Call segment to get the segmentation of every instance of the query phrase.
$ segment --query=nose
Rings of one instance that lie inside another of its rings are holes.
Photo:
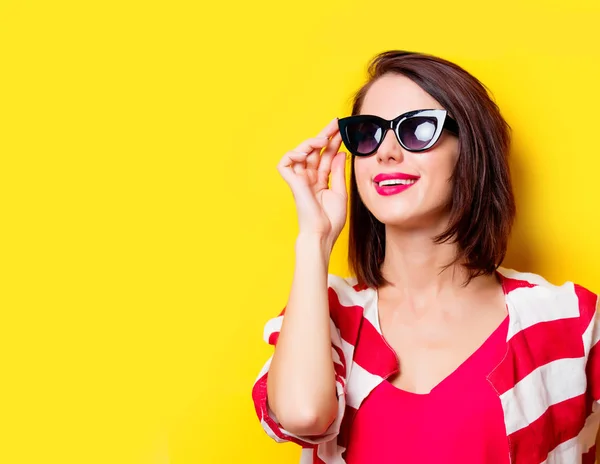
[[[399,143],[393,131],[389,129],[386,134],[382,143],[378,149],[376,153],[378,163],[397,162],[397,163],[401,162],[404,158],[403,148]]]

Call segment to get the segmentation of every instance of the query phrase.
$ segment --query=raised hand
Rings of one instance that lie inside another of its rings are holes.
[[[344,226],[347,214],[347,195],[345,173],[345,164],[346,154],[338,151],[341,145],[341,139],[336,118],[327,125],[316,137],[305,140],[293,150],[286,153],[278,164],[278,171],[290,187],[295,200],[298,217],[300,234],[313,234],[326,239],[333,245]]]

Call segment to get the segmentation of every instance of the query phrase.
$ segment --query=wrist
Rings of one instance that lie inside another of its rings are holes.
[[[332,251],[334,242],[331,238],[321,234],[307,233],[300,233],[297,237],[295,244],[295,249],[297,254],[306,255],[313,255],[317,252],[328,262]]]

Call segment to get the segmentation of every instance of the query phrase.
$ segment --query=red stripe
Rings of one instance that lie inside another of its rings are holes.
[[[574,286],[576,295],[577,295],[579,302],[579,306],[580,316],[582,327],[582,333],[586,330],[593,319],[594,319],[598,297],[598,296],[585,288],[579,285],[575,284]]]
[[[279,335],[279,331],[275,331],[270,334],[269,333],[268,343],[271,345],[275,346],[278,340]],[[284,307],[283,309],[277,317],[280,317],[285,315],[286,309],[288,307]]]
[[[332,343],[332,347],[338,355],[340,359],[341,363],[344,367],[345,369],[346,363],[345,356],[343,350],[337,346]]]
[[[275,434],[275,435],[281,439],[293,442],[304,447],[312,447],[313,445],[285,434],[281,430],[280,425],[271,418],[268,413],[267,402],[267,383],[268,373],[265,373],[254,385],[252,391],[252,396],[256,413],[259,419],[263,419],[268,424],[270,428]]]
[[[333,288],[329,287],[328,291],[328,295],[330,316],[336,326],[340,332],[341,338],[353,346],[356,342],[363,317],[364,308],[358,305],[350,306],[346,306],[342,305],[337,294]]]
[[[256,413],[259,419],[263,417],[263,413],[266,409],[267,387],[267,379],[268,373],[265,373],[261,378],[256,381],[253,387],[252,392],[252,397],[255,408]]]
[[[340,333],[341,338],[353,346],[357,339],[363,317],[364,308],[359,305],[345,306],[340,302],[338,295],[332,287],[328,287],[328,301],[330,317]],[[275,345],[279,336],[279,331],[270,334],[269,339],[269,344]],[[287,307],[284,307],[279,316],[285,315]]]
[[[539,323],[520,331],[509,340],[506,356],[500,364],[490,375],[489,379],[499,394],[503,394],[512,388],[521,380],[534,370],[553,361],[566,358],[574,358],[583,357],[585,354],[581,340],[580,322],[578,318],[569,318]]]
[[[346,383],[345,380],[345,367],[341,365],[338,363],[334,362],[334,369],[336,380],[336,381],[341,383],[343,387]]]
[[[588,392],[594,401],[600,401],[600,343],[597,343],[590,351],[586,369],[586,374],[588,381]]]
[[[583,427],[585,420],[584,412],[586,399],[584,394],[551,406],[550,406],[542,416],[535,421],[519,431],[512,433],[509,437],[511,444],[511,462],[543,462],[551,451],[562,443],[577,436]]]
[[[369,288],[366,284],[360,284],[356,283],[352,288],[357,292],[365,290]]]
[[[325,462],[318,457],[318,449],[316,446],[313,451],[313,464],[326,464]]]
[[[369,320],[365,318],[361,327],[360,338],[355,348],[353,360],[364,369],[373,374],[386,378],[391,374],[398,370],[398,362],[397,357],[394,351],[385,341],[382,336],[370,322]]]
[[[581,331],[584,332],[589,328],[590,324],[594,324],[597,308],[598,296],[585,288],[575,284],[575,291],[579,300],[580,317],[582,326]],[[593,401],[600,401],[600,344],[596,343],[590,350],[586,368],[586,374],[588,381],[588,393]]]
[[[279,336],[280,332],[278,331],[274,331],[269,335],[268,342],[271,345],[275,346],[277,343]]]
[[[346,406],[340,429],[338,437],[338,445],[345,448],[348,448],[351,427],[358,410],[348,405]]]
[[[509,278],[505,277],[500,274],[500,276],[505,294],[507,294],[514,290],[518,288],[532,288],[537,285],[531,283],[527,281]]]
[[[582,455],[582,464],[593,464],[597,461],[595,460],[596,456],[596,447],[594,444],[590,450]]]

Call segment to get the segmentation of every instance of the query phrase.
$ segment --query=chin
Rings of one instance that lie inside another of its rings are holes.
[[[390,211],[389,209],[386,211],[375,211],[371,210],[376,219],[387,226],[402,227],[414,227],[423,222],[422,215],[412,211]]]
[[[413,230],[424,229],[429,229],[433,228],[438,230],[447,226],[450,213],[442,208],[434,208],[430,209],[420,208],[412,208],[398,208],[394,210],[388,208],[385,210],[371,209],[372,214],[382,223],[387,226]]]

